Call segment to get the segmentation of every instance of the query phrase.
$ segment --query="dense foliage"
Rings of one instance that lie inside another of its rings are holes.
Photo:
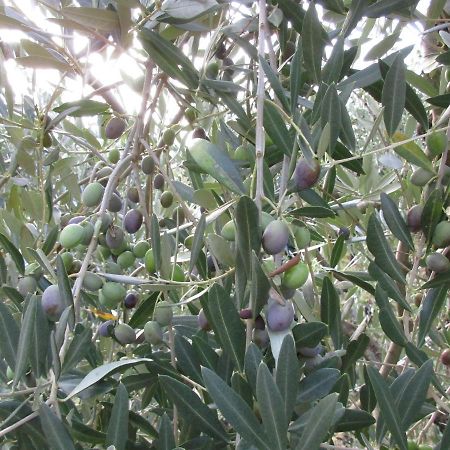
[[[248,449],[441,449],[450,449],[449,402],[450,335],[448,313],[450,222],[448,218],[450,171],[448,147],[450,38],[444,0],[431,0],[426,11],[416,9],[418,0],[225,1],[207,0],[80,0],[0,1],[0,85],[0,443],[4,449]],[[98,75],[98,67],[110,67],[112,79]]]

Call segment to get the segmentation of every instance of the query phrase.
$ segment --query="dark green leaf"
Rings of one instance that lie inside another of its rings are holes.
[[[154,292],[140,302],[136,310],[130,319],[128,324],[132,327],[135,328],[139,327],[143,327],[148,320],[148,318],[152,316],[156,302],[160,293],[158,292]]]
[[[19,251],[14,245],[4,234],[0,233],[0,244],[6,252],[10,254],[19,272],[23,275],[25,271],[25,265],[23,257]]]
[[[351,282],[360,287],[368,292],[373,295],[375,291],[375,290],[372,285],[365,281],[359,276],[358,277],[358,272],[343,272],[336,270],[332,270],[332,273],[337,274],[338,279],[342,278]]]
[[[161,419],[158,436],[158,441],[157,439],[156,446],[157,450],[173,450],[176,446],[174,438],[173,430],[173,426],[169,418],[165,412]]]
[[[252,389],[255,394],[256,392],[256,381],[258,368],[263,358],[261,351],[254,343],[250,343],[245,354],[244,365],[245,374],[248,382]]]
[[[421,217],[421,226],[427,241],[428,246],[430,246],[432,237],[434,233],[435,229],[441,218],[443,213],[443,193],[441,189],[434,189],[430,194],[427,199],[425,203]]]
[[[193,393],[191,389],[184,384],[168,376],[161,375],[159,378],[164,390],[172,401],[178,408],[182,417],[198,430],[220,440],[225,441],[229,440],[228,436],[217,418],[216,414],[203,403],[196,394]]]
[[[362,410],[350,409],[346,408],[343,416],[337,423],[335,428],[335,432],[342,432],[355,431],[363,429],[368,427],[375,423],[375,419],[372,415],[367,412]]]
[[[450,421],[448,421],[444,431],[442,435],[442,438],[435,450],[444,450],[448,448],[450,448]]]
[[[200,360],[202,365],[212,370],[216,370],[219,356],[209,344],[206,339],[204,339],[197,335],[192,336],[192,347]]]
[[[182,336],[177,333],[174,339],[174,345],[175,353],[177,361],[177,365],[183,373],[198,383],[202,383],[202,378],[200,368],[200,362],[196,354],[188,340]]]
[[[334,82],[328,88],[323,99],[321,107],[321,125],[323,129],[329,123],[330,137],[328,152],[332,155],[341,129],[341,104]]]
[[[285,121],[275,105],[271,101],[265,100],[264,107],[264,129],[270,137],[272,141],[276,143],[278,148],[282,150],[285,155],[289,156],[291,155],[294,143],[293,135],[288,130],[286,126]]]
[[[76,329],[74,336],[67,350],[63,363],[63,371],[66,372],[76,366],[85,356],[86,352],[90,350],[89,345],[92,339],[92,331],[90,327],[85,328],[80,325],[77,325],[77,329],[79,326],[81,330]]]
[[[396,260],[392,250],[384,235],[383,230],[375,212],[373,212],[369,219],[367,230],[367,245],[370,252],[374,255],[375,261],[380,268],[395,280],[405,285],[405,276]]]
[[[204,244],[204,234],[206,226],[206,216],[207,215],[203,214],[197,224],[194,235],[191,252],[189,267],[189,272],[192,272],[193,268],[194,268],[200,254],[202,248]]]
[[[365,13],[366,16],[372,18],[376,18],[389,15],[389,14],[400,11],[406,8],[417,5],[418,0],[380,0],[373,4],[368,7]]]
[[[295,342],[296,347],[314,347],[319,344],[322,339],[327,335],[328,331],[328,327],[325,323],[319,322],[308,322],[306,323],[300,323],[294,326],[292,330],[293,335]]]
[[[61,296],[64,300],[65,307],[73,307],[73,299],[71,287],[64,263],[60,255],[58,255],[56,259],[57,273],[58,285],[59,291]]]
[[[77,101],[64,103],[57,107],[52,110],[59,113],[70,109],[72,112],[67,115],[74,117],[93,116],[101,114],[106,112],[111,106],[106,103],[90,100],[84,99]]]
[[[251,287],[251,303],[253,307],[253,317],[257,317],[261,310],[267,302],[269,296],[270,284],[268,279],[261,267],[261,264],[255,252],[252,252],[252,258]]]
[[[418,346],[421,347],[424,343],[426,337],[430,331],[435,320],[438,316],[445,303],[447,296],[448,285],[445,285],[438,288],[430,289],[423,300],[421,304],[418,339]]]
[[[342,331],[340,307],[340,303],[338,294],[333,284],[329,278],[325,276],[323,283],[320,303],[321,305],[321,320],[328,325],[335,349],[340,349],[342,344]]]
[[[339,370],[332,368],[321,368],[311,373],[299,383],[297,399],[297,402],[303,403],[315,401],[326,396],[330,392],[340,376]]]
[[[265,450],[270,450],[269,442],[266,434],[250,408],[218,375],[206,368],[202,368],[202,373],[205,384],[211,396],[219,409],[226,419],[243,438],[250,443],[255,445],[258,449]]]
[[[290,114],[290,108],[289,103],[277,74],[273,70],[266,60],[260,57],[259,60],[260,64],[263,69],[272,88],[274,92],[284,109],[286,113]]]
[[[447,286],[447,288],[450,284],[450,270],[435,275],[431,280],[427,282],[422,285],[422,289],[427,289],[438,288],[443,286]]]
[[[322,73],[323,82],[329,85],[338,81],[342,69],[344,54],[344,40],[342,36],[337,39],[330,56],[327,62],[323,68]]]
[[[75,447],[71,437],[64,425],[60,420],[44,402],[40,407],[39,412],[39,416],[43,430],[45,430],[45,435],[47,439],[49,446],[52,450],[75,450]]]
[[[298,96],[301,88],[302,78],[302,61],[303,57],[301,37],[299,37],[297,41],[296,48],[291,64],[290,69],[290,86],[291,106],[291,110],[294,111],[297,106]],[[281,5],[280,1],[279,3],[280,7]],[[288,0],[286,1],[292,1]]]
[[[341,128],[339,136],[341,140],[345,145],[347,147],[354,151],[356,147],[356,140],[352,125],[351,119],[343,100],[339,97],[341,109],[340,113],[341,115]],[[334,150],[333,157],[337,158]]]
[[[342,358],[342,372],[350,372],[353,366],[358,360],[358,359],[362,358],[370,342],[370,339],[367,335],[363,333],[355,340],[350,341],[346,349],[346,354]]]
[[[16,364],[16,354],[18,351],[18,347],[20,331],[16,321],[5,304],[0,300],[0,352],[2,356],[6,361],[13,372]]]
[[[337,239],[333,247],[332,252],[330,258],[330,267],[336,267],[336,266],[342,258],[344,256],[345,252],[346,245],[345,244],[345,237],[341,234]]]
[[[335,213],[333,210],[319,206],[307,206],[305,207],[297,208],[291,211],[291,214],[295,217],[323,218],[335,217]]]
[[[52,227],[46,238],[46,239],[42,247],[42,251],[47,255],[51,252],[56,242],[59,232],[59,228],[56,224],[54,227]]]
[[[366,9],[368,4],[368,0],[353,0],[347,15],[341,31],[342,36],[347,37],[352,30],[353,30],[364,15]]]
[[[117,388],[113,406],[106,434],[106,446],[114,445],[115,449],[120,450],[124,450],[125,448],[128,437],[128,414],[129,416],[128,405],[129,401],[128,397],[128,393],[125,387],[121,382]]]
[[[336,144],[332,157],[337,161],[355,156],[350,151],[348,148],[338,141]],[[353,160],[342,163],[342,166],[346,167],[354,172],[359,175],[365,173],[363,168],[362,161],[362,157],[357,159]]]
[[[407,443],[406,436],[400,421],[401,416],[395,405],[393,404],[389,387],[385,380],[378,372],[375,368],[368,366],[367,371],[369,377],[378,403],[382,414],[387,426],[391,433],[394,440],[401,450],[407,450]]]
[[[382,192],[380,195],[381,207],[383,212],[383,216],[389,228],[392,232],[398,239],[404,243],[412,250],[414,250],[414,244],[410,233],[408,228],[395,203],[388,195]]]
[[[443,95],[439,95],[429,98],[427,98],[426,101],[427,102],[434,106],[443,108],[447,108],[450,104],[450,94],[441,94]]]

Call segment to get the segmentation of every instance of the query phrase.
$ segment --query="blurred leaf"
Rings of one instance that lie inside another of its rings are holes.
[[[370,339],[367,335],[363,333],[355,340],[351,340],[348,344],[346,350],[346,354],[342,358],[342,372],[346,372],[350,373],[353,366],[359,359],[363,357],[366,350],[370,343]]]
[[[425,339],[432,327],[434,321],[435,321],[444,305],[447,297],[448,285],[445,285],[438,288],[431,289],[430,288],[422,302],[419,317],[419,321],[418,346],[420,347],[425,343]]]
[[[391,395],[389,387],[385,380],[374,367],[367,366],[367,372],[374,390],[379,407],[387,426],[391,433],[394,440],[401,450],[407,450],[407,442],[405,433],[399,421],[401,416],[398,410],[391,400]]]
[[[61,298],[64,300],[65,307],[73,307],[73,300],[72,291],[69,279],[67,274],[66,269],[61,256],[59,254],[56,259],[57,271],[58,286]],[[72,324],[75,317],[72,317]]]
[[[157,439],[156,446],[157,450],[173,450],[176,446],[174,438],[173,430],[173,426],[171,421],[165,412],[161,418],[158,436],[158,441]]]
[[[297,208],[289,212],[295,217],[299,217],[320,218],[324,218],[335,217],[335,213],[333,210],[319,206],[306,206],[304,207]]]
[[[42,428],[45,430],[45,435],[49,445],[52,450],[75,450],[75,446],[70,435],[64,425],[60,420],[44,402],[39,409],[39,416]]]
[[[328,433],[328,431],[331,426],[337,404],[338,394],[333,393],[319,401],[317,405],[312,410],[310,416],[297,446],[296,445],[296,450],[309,450],[318,449]]]
[[[268,438],[262,427],[249,407],[220,377],[210,370],[206,368],[202,368],[202,374],[208,391],[219,409],[227,420],[233,427],[245,440],[263,450],[271,450]]]
[[[284,339],[281,348],[277,361],[276,374],[275,380],[282,398],[282,403],[284,406],[284,413],[286,420],[286,426],[289,424],[296,401],[299,376],[300,375],[295,343],[291,335],[287,335]]]
[[[284,402],[279,390],[266,364],[261,363],[258,369],[257,376],[256,392],[262,418],[263,425],[270,443],[271,449],[285,450],[287,442],[287,428],[288,422],[286,418]]]
[[[275,142],[278,148],[280,148],[285,155],[290,156],[294,145],[294,140],[293,136],[286,127],[286,123],[278,109],[271,101],[265,100],[264,105],[264,128],[267,133],[273,142]]]
[[[437,288],[450,285],[450,270],[444,272],[436,274],[431,280],[427,282],[422,285],[421,289],[428,289]]]
[[[392,13],[401,11],[402,9],[417,5],[418,0],[380,0],[373,4],[368,7],[365,13],[366,16],[372,18],[376,18],[388,15]]]
[[[106,103],[104,103],[92,100],[81,100],[77,101],[64,103],[57,107],[53,108],[53,111],[60,113],[70,109],[72,112],[68,115],[74,117],[93,116],[98,115],[104,113],[109,110],[110,106]]]
[[[200,359],[201,365],[206,367],[214,371],[216,370],[218,361],[218,355],[205,339],[195,334],[192,338],[192,347],[199,359]]]
[[[423,210],[421,217],[421,226],[425,236],[429,248],[431,245],[431,240],[433,236],[435,229],[441,218],[443,213],[443,194],[442,189],[434,189],[430,194],[426,200],[424,205]]]
[[[159,222],[157,216],[154,214],[152,214],[151,223],[151,242],[155,266],[155,270],[158,271],[161,269],[161,242]]]
[[[197,395],[193,393],[191,389],[184,384],[168,376],[161,375],[159,379],[165,391],[174,404],[178,407],[180,413],[190,425],[195,427],[196,429],[222,441],[229,442],[229,438],[219,421],[216,414],[203,403]]]
[[[59,11],[64,17],[69,19],[86,27],[107,32],[113,32],[120,29],[119,18],[116,12],[109,9],[105,9],[84,7],[64,7]]]
[[[426,99],[426,102],[434,106],[443,108],[447,108],[450,104],[450,94],[443,94],[441,95],[437,95],[433,97],[429,98]]]
[[[333,47],[332,51],[328,60],[322,70],[322,74],[323,82],[329,85],[338,81],[342,69],[344,56],[344,40],[341,35],[337,40]]]
[[[330,267],[336,267],[336,266],[345,254],[346,246],[345,241],[345,237],[341,234],[337,239],[333,247],[330,258]]]
[[[448,421],[444,431],[442,435],[442,438],[439,444],[437,445],[436,450],[445,450],[445,449],[450,447],[450,421]]]
[[[369,3],[368,0],[352,0],[351,5],[348,12],[341,31],[342,36],[347,37],[350,33],[356,26],[363,16]]]
[[[342,345],[342,329],[339,296],[332,282],[328,277],[324,277],[320,302],[321,308],[320,313],[322,322],[326,323],[328,326],[330,334],[332,338],[335,349],[340,349]]]
[[[207,247],[210,251],[212,255],[216,258],[219,264],[228,267],[232,267],[235,263],[235,259],[229,243],[223,237],[218,235],[214,233],[209,233],[206,237],[206,241]]]
[[[318,322],[313,322],[299,323],[292,328],[292,331],[295,342],[296,347],[313,347],[317,346],[320,342],[328,333],[328,326],[324,323],[316,321]]]
[[[125,450],[126,444],[128,437],[128,426],[129,404],[128,393],[125,387],[121,382],[117,388],[113,406],[108,425],[106,436],[106,446],[113,445],[116,450]]]
[[[76,366],[85,356],[86,352],[90,350],[90,345],[92,338],[92,330],[88,327],[84,327],[80,324],[78,324],[73,337],[72,341],[70,343],[63,361],[63,371],[66,372],[70,370]]]
[[[401,33],[399,31],[389,35],[384,38],[370,49],[364,56],[364,60],[367,61],[378,59],[385,55],[397,42]]]
[[[25,265],[23,257],[19,251],[14,245],[4,234],[0,233],[0,244],[6,252],[10,254],[18,270],[23,275],[25,271]]]
[[[341,128],[339,136],[344,145],[354,151],[356,147],[356,140],[355,135],[353,130],[352,121],[343,100],[339,98],[341,110],[340,112],[341,116]],[[358,167],[359,160],[354,160],[358,164],[347,166],[350,167]],[[336,154],[336,145],[333,153],[333,157],[337,159]],[[353,161],[349,161],[349,163],[353,162]],[[343,165],[345,166],[345,162]]]
[[[328,395],[339,378],[340,374],[339,370],[332,368],[322,368],[313,372],[301,380],[298,387],[297,403],[305,403],[315,401]]]
[[[16,363],[16,355],[18,351],[18,347],[20,331],[16,321],[9,310],[9,308],[0,300],[0,352],[2,356],[6,361],[11,369],[14,371]]]
[[[59,228],[56,224],[55,226],[51,228],[48,234],[42,247],[42,251],[43,251],[45,255],[48,255],[52,250],[57,240],[59,232]]]
[[[277,2],[285,17],[289,19],[292,23],[293,27],[298,33],[302,33],[303,21],[305,16],[305,12],[300,6],[300,5],[293,0],[278,0]]]
[[[414,250],[414,244],[410,233],[408,228],[395,203],[390,196],[383,192],[380,194],[381,206],[383,212],[383,216],[389,228],[392,232],[398,239],[404,243],[412,250]]]
[[[379,267],[396,281],[405,285],[405,276],[396,260],[391,248],[384,235],[383,230],[375,212],[370,215],[367,230],[367,246],[369,250],[375,257],[375,261]]]
[[[278,74],[274,72],[272,68],[265,59],[259,57],[259,61],[262,68],[265,73],[268,80],[274,92],[284,109],[286,113],[290,114],[290,108],[288,100],[286,96],[283,88],[279,80]]]

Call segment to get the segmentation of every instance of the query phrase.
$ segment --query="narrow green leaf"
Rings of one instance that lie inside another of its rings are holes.
[[[340,374],[339,370],[332,368],[321,368],[308,375],[305,379],[304,377],[299,384],[298,389],[297,402],[305,403],[315,401],[328,395],[339,378]]]
[[[19,251],[14,245],[4,234],[0,233],[0,244],[6,252],[10,254],[19,272],[23,275],[25,271],[25,265],[23,257]]]
[[[329,85],[332,83],[335,83],[339,81],[339,77],[342,69],[344,56],[344,40],[342,36],[339,36],[333,48],[331,54],[327,62],[323,68],[322,72],[322,76],[323,82]]]
[[[174,438],[173,430],[173,426],[171,421],[165,412],[161,418],[161,420],[158,435],[158,439],[156,445],[157,450],[173,450],[176,446]]]
[[[265,100],[264,107],[264,116],[263,120],[264,124],[264,129],[272,140],[272,141],[277,143],[277,147],[280,148],[285,155],[289,156],[291,155],[294,143],[293,135],[287,129],[285,121],[275,105],[271,101]]]
[[[289,103],[277,74],[273,70],[266,60],[260,57],[259,56],[259,61],[275,94],[283,107],[286,113],[290,114],[290,108]]]
[[[125,450],[126,444],[128,437],[128,428],[129,404],[128,393],[125,387],[121,382],[117,388],[113,406],[106,434],[106,446],[113,445],[118,450]]]
[[[323,38],[323,30],[315,6],[315,2],[310,2],[309,6],[304,18],[301,35],[302,39],[303,56],[306,70],[311,73],[314,81],[317,85],[321,80],[321,67],[322,57],[325,45],[325,41]]]
[[[301,75],[302,69],[302,61],[303,57],[301,36],[299,37],[296,44],[296,50],[292,59],[290,70],[290,86],[291,106],[291,110],[293,111],[297,108],[298,97],[301,87],[302,79]]]
[[[400,420],[401,416],[397,408],[392,401],[389,387],[386,381],[374,367],[368,366],[367,371],[369,377],[378,403],[382,414],[387,426],[391,433],[394,440],[401,450],[407,450],[407,442],[405,433],[402,428]]]
[[[16,355],[18,351],[18,346],[20,333],[19,326],[6,305],[0,300],[0,352],[2,356],[6,361],[11,369],[14,371],[16,363]]]
[[[168,376],[162,375],[158,378],[164,389],[164,391],[178,408],[182,417],[192,426],[198,430],[207,434],[214,438],[227,442],[229,438],[219,421],[216,414],[204,404],[196,394],[194,394],[190,388],[184,384]]]
[[[261,267],[261,264],[255,252],[253,250],[252,254],[251,291],[251,303],[253,307],[253,317],[257,317],[266,303],[269,296],[270,283],[266,275]]]
[[[351,373],[352,368],[358,359],[362,358],[370,342],[370,338],[365,334],[363,333],[355,340],[350,341],[347,346],[346,353],[342,358],[342,372]]]
[[[306,207],[297,208],[291,211],[291,214],[295,217],[323,218],[328,218],[335,217],[335,212],[331,209],[319,206],[304,206]]]
[[[443,212],[443,193],[442,189],[434,189],[430,194],[427,199],[424,205],[423,210],[421,217],[421,226],[427,241],[428,247],[430,247],[432,238],[436,227],[440,220],[442,216]]]
[[[353,0],[350,7],[343,25],[341,32],[342,36],[347,37],[349,34],[356,26],[363,16],[368,4],[368,0]]]
[[[417,5],[417,0],[379,0],[379,1],[369,6],[366,11],[366,16],[372,18],[376,18],[389,15],[389,14],[400,11],[406,8]]]
[[[337,423],[335,428],[335,432],[345,432],[361,430],[361,429],[366,428],[374,424],[376,421],[374,417],[366,411],[346,408],[343,416]]]
[[[254,393],[256,393],[256,384],[257,374],[258,368],[263,358],[263,355],[260,349],[252,342],[248,347],[245,356],[244,363],[244,367],[246,378]]]
[[[226,419],[241,436],[247,441],[262,450],[270,450],[268,438],[262,427],[256,418],[249,406],[216,374],[207,368],[202,368],[202,373],[205,384],[211,396],[219,409]]]
[[[152,213],[151,224],[151,242],[156,271],[159,271],[161,267],[161,241],[160,232],[159,221],[156,215]]]
[[[406,91],[406,86],[405,69],[403,60],[403,56],[399,53],[390,67],[386,75],[382,93],[382,104],[384,107],[384,120],[387,132],[390,136],[394,134],[401,120],[405,105]]]
[[[328,325],[335,349],[340,349],[342,345],[342,329],[339,296],[333,284],[329,278],[325,277],[323,280],[322,290],[320,304],[321,302],[321,320]]]
[[[92,339],[92,332],[91,328],[87,327],[85,328],[78,324],[75,330],[74,336],[67,350],[63,363],[63,372],[66,372],[75,367],[85,356],[86,352],[90,350],[89,345]]]
[[[450,285],[450,270],[443,272],[435,275],[431,280],[427,282],[422,285],[421,289],[428,289],[437,288]]]
[[[319,401],[317,405],[312,410],[301,437],[295,450],[317,450],[327,435],[332,423],[336,408],[338,398],[338,394],[333,393]]]
[[[300,33],[302,32],[303,20],[304,20],[305,12],[298,3],[293,0],[278,0],[277,2],[285,17],[289,19],[292,23],[292,25],[297,32]]]
[[[416,143],[412,141],[399,146],[394,147],[394,151],[401,157],[411,164],[421,167],[430,172],[434,171],[433,165],[429,158]],[[408,136],[400,132],[395,132],[392,138],[393,142],[400,142],[408,139]]]
[[[47,255],[51,252],[57,240],[59,232],[59,228],[56,224],[54,227],[52,227],[46,238],[44,243],[42,247],[42,251]]]
[[[383,212],[383,216],[389,228],[392,232],[398,239],[404,243],[412,250],[414,250],[414,244],[410,233],[408,228],[395,203],[390,196],[383,192],[380,194],[381,206]]]
[[[109,104],[92,100],[83,99],[77,101],[64,103],[57,107],[52,110],[56,112],[61,113],[67,110],[73,111],[67,115],[74,117],[93,116],[101,114],[107,112],[111,106]]]
[[[57,271],[58,286],[61,297],[64,301],[65,307],[73,307],[73,299],[71,286],[66,270],[65,266],[61,257],[61,255],[57,255],[56,261]],[[74,318],[71,319],[74,320]]]
[[[36,377],[43,376],[46,374],[46,365],[49,348],[50,329],[48,320],[42,307],[40,299],[35,296],[32,296],[26,309],[31,308],[32,317],[30,318],[31,334],[31,339],[28,344],[30,347],[30,353],[29,353],[31,365],[33,372]]]
[[[330,137],[329,146],[328,150],[330,154],[333,154],[335,146],[341,130],[341,104],[334,82],[328,88],[323,99],[321,107],[321,125],[323,129],[329,123]]]
[[[424,343],[426,337],[430,331],[435,320],[438,316],[445,303],[447,296],[448,285],[444,285],[438,288],[430,289],[423,300],[421,309],[419,315],[420,319],[419,322],[418,345],[420,348]]]
[[[444,450],[448,448],[450,448],[450,421],[448,421],[444,431],[442,435],[442,438],[440,442],[436,448],[436,450]]]
[[[293,335],[295,342],[296,347],[314,347],[319,344],[322,339],[328,334],[328,326],[324,323],[318,321],[316,322],[312,322],[300,323],[294,326],[292,330]]]
[[[189,272],[192,272],[193,268],[194,268],[200,254],[200,252],[204,244],[204,236],[206,225],[206,215],[202,214],[197,224],[194,235],[191,252],[189,267]]]
[[[178,334],[175,334],[174,343],[175,354],[177,359],[177,365],[185,375],[189,377],[198,383],[202,383],[202,378],[200,368],[200,362],[196,354],[188,340],[182,336]]]
[[[238,370],[242,372],[244,367],[245,343],[245,328],[233,303],[229,295],[220,285],[214,283],[208,294],[207,310],[211,319],[214,332],[224,351],[228,353]]]
[[[286,425],[288,425],[294,409],[297,395],[299,375],[299,365],[294,341],[291,335],[286,335],[283,341],[278,358],[276,372],[276,382],[283,401],[286,421]]]
[[[405,285],[405,276],[396,260],[392,250],[384,235],[383,230],[375,212],[373,212],[369,219],[367,230],[367,245],[370,252],[374,255],[375,261],[380,268],[395,280]]]
[[[356,149],[356,140],[352,125],[352,122],[344,101],[339,97],[340,104],[341,108],[340,115],[341,113],[341,128],[339,136],[344,145],[353,151]],[[339,159],[336,154],[336,146],[332,155],[335,159]],[[354,162],[358,163],[359,159],[354,161],[349,161],[349,163]],[[355,165],[358,166],[358,164]]]
[[[201,364],[202,365],[214,371],[215,371],[217,367],[218,359],[219,358],[217,354],[207,341],[198,335],[194,335],[192,338],[192,347],[197,356],[200,360]]]
[[[45,430],[45,435],[47,439],[50,449],[55,450],[75,450],[75,446],[70,435],[64,425],[60,420],[44,402],[40,407],[39,412],[39,416],[43,430]]]
[[[344,256],[345,252],[346,245],[345,244],[345,239],[343,235],[340,235],[337,239],[333,247],[332,252],[330,258],[330,267],[336,267],[336,266],[342,258]]]

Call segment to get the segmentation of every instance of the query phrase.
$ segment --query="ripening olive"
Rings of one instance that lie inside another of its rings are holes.
[[[244,308],[239,311],[239,315],[241,319],[249,319],[253,317],[253,314],[251,308]]]
[[[110,227],[109,227],[107,232],[106,235],[106,242],[107,246],[111,249],[120,249],[124,242],[124,234],[123,230],[119,227],[115,225],[114,225]]]
[[[422,229],[421,218],[422,220],[423,206],[421,205],[415,205],[409,209],[407,213],[407,225],[410,231],[413,232],[418,232]]]
[[[426,265],[428,269],[434,272],[439,273],[444,272],[448,270],[450,270],[450,262],[447,257],[440,253],[434,252],[436,253],[429,254],[426,259]]]
[[[31,276],[25,276],[18,281],[18,284],[17,289],[22,296],[25,297],[29,294],[33,294],[36,291],[37,287],[37,283],[35,278]]]
[[[448,367],[449,365],[450,367],[450,349],[445,349],[441,354],[440,359],[442,364]]]
[[[105,129],[105,135],[107,139],[116,139],[120,137],[124,132],[126,128],[126,123],[123,119],[116,117],[112,117],[108,122]]]
[[[81,243],[84,237],[84,229],[81,225],[77,224],[70,224],[63,229],[60,234],[59,241],[62,247],[70,249],[75,247]]]
[[[135,307],[137,304],[139,300],[139,297],[137,293],[132,291],[128,293],[127,294],[124,300],[124,305],[127,309],[131,309]]]
[[[173,201],[173,196],[172,192],[168,191],[164,191],[161,195],[160,200],[161,205],[165,208],[169,208],[172,205]]]
[[[128,233],[133,234],[137,232],[141,227],[143,222],[143,217],[142,213],[138,210],[136,209],[132,209],[127,212],[124,218],[123,224],[125,229]]]
[[[179,206],[173,210],[172,219],[179,225],[183,224],[185,220],[185,214],[184,209],[180,206]]]
[[[131,202],[136,204],[137,203],[139,202],[139,193],[137,188],[135,187],[130,187],[127,191],[127,197]]]
[[[294,318],[294,311],[293,307],[292,302],[288,300],[283,306],[277,302],[273,302],[268,308],[266,316],[267,324],[270,330],[275,331],[283,331],[289,328]]]
[[[165,181],[164,178],[164,177],[161,173],[157,173],[154,178],[153,183],[154,188],[159,190],[163,190]]]
[[[114,325],[114,321],[112,320],[108,320],[102,323],[101,323],[98,329],[98,334],[102,337],[111,337],[113,331]]]
[[[114,329],[114,335],[118,342],[123,345],[134,343],[136,339],[136,335],[134,329],[132,328],[127,324],[122,323],[122,324],[117,325]]]
[[[49,319],[54,321],[58,320],[61,314],[65,307],[64,302],[61,296],[58,285],[51,285],[44,290],[42,297],[41,303],[44,311],[49,317]]]
[[[109,201],[107,208],[110,212],[117,212],[121,211],[122,207],[122,201],[120,197],[117,193],[113,193]]]
[[[279,253],[284,250],[288,242],[289,238],[289,231],[287,225],[283,222],[279,220],[275,220],[268,225],[265,229],[262,238],[262,245],[265,251],[269,254],[274,255]]]
[[[155,307],[153,314],[153,320],[157,322],[161,326],[165,326],[169,325],[172,321],[173,316],[172,303],[165,301],[160,301]]]
[[[434,173],[427,170],[423,168],[419,167],[412,174],[410,178],[410,181],[413,185],[421,187],[425,186],[435,175]]]
[[[252,341],[260,348],[265,348],[269,345],[270,339],[269,340],[269,335],[266,329],[259,329],[255,328],[252,333]]]
[[[149,175],[150,175],[154,172],[155,166],[155,162],[151,156],[149,154],[142,159],[141,166],[141,168],[144,174]]]
[[[209,139],[203,127],[197,127],[193,130],[192,135],[192,139],[198,139],[196,138],[204,139],[209,141]]]
[[[446,221],[443,221],[438,223],[433,233],[432,242],[436,247],[441,248],[445,247],[450,244],[450,222]]]
[[[302,190],[310,188],[315,185],[319,178],[320,174],[320,163],[315,159],[309,160],[305,158],[301,158],[297,163],[294,174],[294,178],[295,184],[298,190]]]
[[[82,193],[81,198],[83,205],[87,207],[95,207],[99,205],[103,197],[104,193],[104,187],[98,182],[92,182],[86,186]]]

